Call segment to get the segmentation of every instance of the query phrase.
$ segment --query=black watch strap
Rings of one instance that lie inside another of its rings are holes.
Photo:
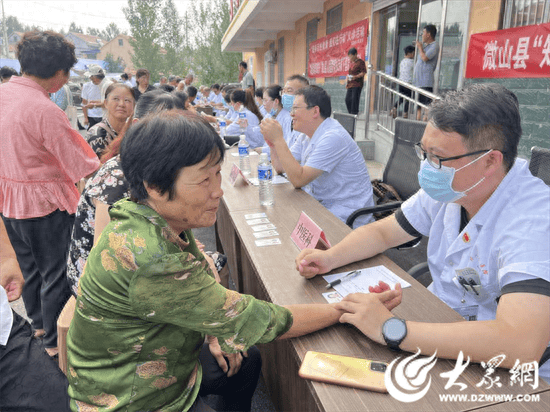
[[[382,334],[387,345],[391,350],[397,351],[401,350],[399,345],[400,345],[407,335],[407,328],[405,320],[397,317],[392,317],[385,321],[382,327]]]

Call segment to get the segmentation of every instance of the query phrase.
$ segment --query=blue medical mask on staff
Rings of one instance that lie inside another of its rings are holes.
[[[283,108],[289,111],[291,110],[295,99],[295,95],[283,94],[282,97],[282,101],[281,101]]]
[[[418,178],[420,186],[430,197],[437,201],[447,203],[451,203],[463,197],[471,190],[481,183],[486,177],[481,178],[478,182],[468,189],[462,192],[455,191],[452,187],[454,176],[457,171],[461,170],[474,163],[493,150],[489,150],[489,151],[467,164],[458,169],[441,165],[440,169],[435,168],[429,164],[427,159],[423,160],[418,174]]]

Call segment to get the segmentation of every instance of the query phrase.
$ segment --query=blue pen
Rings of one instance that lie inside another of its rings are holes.
[[[361,273],[361,270],[355,270],[351,272],[350,272],[344,276],[331,282],[327,285],[326,284],[326,289],[329,289],[341,283],[342,281],[350,278],[357,274]]]

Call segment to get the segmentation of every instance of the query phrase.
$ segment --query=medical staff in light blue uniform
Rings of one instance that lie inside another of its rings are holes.
[[[309,86],[296,92],[291,114],[293,118],[295,131],[304,132],[289,149],[280,125],[272,119],[267,119],[262,122],[261,130],[266,141],[270,145],[273,164],[278,172],[286,172],[288,178],[296,188],[301,188],[316,199],[343,222],[357,209],[374,205],[372,187],[365,161],[359,148],[346,130],[335,120],[330,118],[331,110],[330,97],[325,90],[317,86]],[[373,221],[372,215],[365,215],[355,220],[354,226],[360,226]]]
[[[241,134],[239,122],[239,112],[243,110],[246,115],[247,126],[245,132],[246,139],[252,149],[263,146],[265,142],[262,135],[259,127],[261,116],[253,100],[252,96],[249,97],[249,102],[248,106],[245,106],[246,96],[245,91],[238,89],[240,90],[234,90],[231,94],[231,104],[236,113],[232,122],[226,129],[226,135],[231,136]],[[256,113],[251,110],[252,108]]]
[[[292,120],[289,111],[283,108],[281,101],[282,88],[278,85],[272,85],[264,89],[263,96],[263,104],[268,114],[263,118],[274,118],[281,124],[285,140],[287,144],[292,135]],[[270,154],[270,149],[266,142],[262,148],[262,152]]]

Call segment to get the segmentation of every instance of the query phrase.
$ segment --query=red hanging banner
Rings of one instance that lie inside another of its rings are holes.
[[[310,44],[309,51],[308,75],[310,78],[346,76],[348,73],[350,62],[347,56],[348,51],[352,46],[357,49],[359,58],[364,59],[368,35],[368,19],[366,19],[344,28],[341,30],[319,39]]]
[[[466,72],[466,78],[531,78],[550,77],[550,23],[528,26],[471,35],[470,39]]]

